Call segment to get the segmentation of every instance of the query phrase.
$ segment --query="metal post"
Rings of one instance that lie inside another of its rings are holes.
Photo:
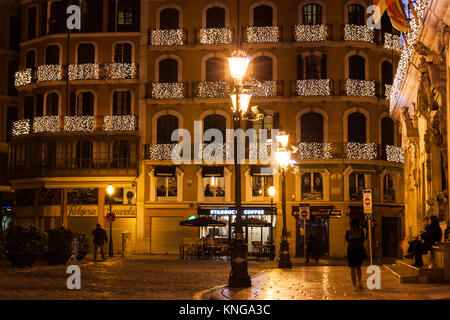
[[[113,247],[112,230],[112,223],[110,220],[110,233],[109,250],[109,257],[113,257]],[[112,197],[110,194],[110,215],[112,212]]]
[[[270,234],[270,260],[273,260],[274,258],[273,241],[273,209],[274,211],[273,204],[273,197],[271,197],[271,217]]]
[[[280,255],[279,268],[292,268],[292,265],[290,260],[289,249],[289,244],[287,240],[286,214],[286,195],[285,174],[285,170],[286,169],[282,168],[282,206],[283,220],[283,224],[282,237],[280,247],[281,254]]]
[[[370,265],[373,265],[373,261],[372,242],[372,220],[370,219],[368,220],[369,236],[369,249],[370,261]]]

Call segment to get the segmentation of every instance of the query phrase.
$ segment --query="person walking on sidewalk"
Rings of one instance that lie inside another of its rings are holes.
[[[360,225],[359,220],[353,219],[350,224],[350,229],[346,231],[345,238],[348,244],[347,251],[348,265],[351,269],[351,277],[354,289],[356,291],[363,288],[361,281],[361,266],[365,255],[365,251],[364,246],[365,236],[363,231]],[[358,288],[356,281],[356,275],[358,278]]]
[[[108,241],[106,233],[106,231],[100,227],[100,224],[96,224],[96,229],[93,230],[92,234],[94,237],[93,241],[94,243],[94,262],[96,262],[97,258],[97,249],[100,248],[102,259],[103,262],[105,260],[104,251],[104,245],[105,241],[107,243]]]
[[[317,264],[319,259],[318,257],[318,254],[316,246],[314,239],[314,238],[311,233],[307,238],[306,243],[306,263],[309,263],[309,259],[311,255],[315,260]]]

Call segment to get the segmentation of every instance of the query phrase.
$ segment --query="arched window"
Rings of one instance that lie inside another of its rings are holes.
[[[132,47],[130,43],[119,43],[114,45],[114,62],[117,63],[132,63]]]
[[[63,17],[66,17],[66,9],[62,1],[53,1],[50,6],[50,11],[48,25],[49,28],[48,31],[49,34],[59,33],[63,33],[66,32],[66,19]]]
[[[320,56],[316,56],[314,55],[303,57],[301,55],[297,56],[297,80],[322,79],[327,79],[327,56],[325,53]]]
[[[383,159],[386,159],[386,146],[389,145],[393,146],[395,145],[394,140],[394,124],[393,120],[389,117],[384,117],[381,122],[381,128],[382,132],[381,137],[381,142]]]
[[[320,5],[316,4],[308,4],[304,6],[303,5],[302,11],[303,19],[303,24],[306,25],[312,25],[321,24],[322,22],[322,8]]]
[[[206,61],[206,69],[205,80],[208,81],[212,81],[216,82],[220,81],[224,81],[225,77],[225,61],[224,59],[215,57],[216,58],[211,58]]]
[[[365,188],[366,183],[365,182],[365,178],[364,174],[360,173],[356,173],[354,172],[350,174],[349,179],[349,195],[351,200],[353,201],[357,201],[362,200],[363,196],[363,191]]]
[[[78,64],[91,64],[95,63],[95,47],[93,44],[85,43],[80,43],[78,47]]]
[[[212,114],[207,116],[203,119],[203,127],[204,132],[205,132],[210,129],[215,129],[219,130],[222,134],[223,140],[224,143],[226,139],[226,119],[224,116],[217,114]],[[213,142],[215,141],[210,141]]]
[[[27,70],[29,68],[34,69],[36,64],[36,51],[34,50],[28,50],[26,54],[26,66]]]
[[[172,144],[176,142],[172,141],[171,140],[171,136],[173,132],[179,128],[179,125],[178,118],[172,115],[166,115],[159,117],[157,120],[157,144]]]
[[[352,4],[348,6],[348,24],[357,25],[365,25],[365,12],[364,7],[358,4]]]
[[[81,32],[102,32],[103,10],[103,0],[83,0],[81,3]]]
[[[91,92],[80,92],[76,97],[74,91],[73,93],[72,91],[71,96],[70,115],[77,116],[90,115],[90,116],[94,115],[94,94]]]
[[[47,95],[46,100],[46,115],[49,116],[55,116],[59,115],[59,98],[58,94],[54,92]]]
[[[354,55],[349,58],[349,79],[358,80],[365,80],[366,76],[365,71],[365,59],[362,57],[358,55]]]
[[[315,142],[320,143],[324,142],[324,130],[323,117],[320,113],[310,112],[305,114],[301,118],[301,142]]]
[[[220,7],[212,7],[206,10],[206,28],[225,28],[226,24],[225,23],[225,15],[226,17],[225,9]]]
[[[392,177],[388,174],[387,173],[384,177],[383,182],[383,198],[384,202],[395,202],[395,196],[394,181]]]
[[[120,32],[128,31],[129,32],[139,31],[140,25],[140,0],[109,0],[108,9],[108,30],[111,32],[117,31]]]
[[[364,114],[357,112],[353,113],[348,116],[348,142],[353,142],[366,143],[367,140],[366,135],[366,118]]]
[[[255,57],[252,61],[253,70],[253,74],[254,78],[260,81],[264,81],[273,80],[273,62],[271,58],[269,57],[264,56]]]
[[[92,166],[93,148],[93,143],[89,141],[80,141],[76,143],[76,152],[75,167],[78,168],[89,168]]]
[[[253,9],[253,17],[254,21],[253,25],[256,27],[272,26],[273,24],[273,11],[272,7],[265,5],[261,5],[256,7]]]
[[[28,8],[27,13],[27,38],[28,40],[32,39],[36,37],[37,25],[37,9],[34,5],[33,7]]]
[[[390,62],[386,61],[385,60],[382,64],[382,85],[384,89],[386,84],[392,85],[393,83],[393,66]]]
[[[175,59],[171,59],[170,58],[162,60],[159,63],[159,82],[162,83],[173,83],[178,82],[178,63]]]
[[[50,45],[46,47],[45,56],[45,64],[48,65],[59,65],[60,63],[60,51],[59,46],[55,45]]]
[[[260,129],[264,129],[267,130],[267,139],[271,139],[272,137],[272,129],[278,129],[279,127],[279,113],[275,113],[273,116],[268,114],[264,115],[264,118],[256,121],[249,122],[248,126],[249,128],[253,128],[256,132],[258,139],[260,138]]]
[[[113,144],[113,154],[112,156],[113,160],[112,167],[115,168],[129,168],[130,152],[130,142],[128,141],[115,141]]]
[[[381,30],[382,34],[387,33],[393,34],[393,29],[391,21],[386,11],[383,15],[381,19]]]
[[[167,8],[160,11],[160,29],[162,30],[179,29],[179,13],[177,9],[173,8]]]
[[[130,115],[131,113],[131,92],[129,91],[114,91],[113,96],[113,115]]]

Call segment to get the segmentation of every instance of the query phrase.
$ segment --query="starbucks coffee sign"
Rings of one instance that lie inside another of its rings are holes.
[[[136,206],[130,205],[113,205],[112,208],[112,212],[117,218],[126,217],[136,217]],[[110,208],[109,205],[105,205],[105,216],[110,212]]]
[[[97,206],[76,205],[72,205],[67,207],[67,215],[71,217],[94,217],[98,215],[97,210]]]

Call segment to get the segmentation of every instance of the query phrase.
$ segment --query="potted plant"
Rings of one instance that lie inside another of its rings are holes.
[[[40,228],[30,225],[23,226],[19,225],[8,227],[6,238],[6,256],[13,266],[32,266],[37,257],[44,254],[47,250],[48,242],[48,235]]]
[[[90,246],[89,237],[87,234],[82,232],[79,232],[75,234],[78,237],[79,241],[78,255],[77,258],[78,260],[82,260],[89,252],[90,250]]]
[[[51,265],[66,264],[73,252],[73,239],[75,238],[75,234],[71,230],[63,228],[55,228],[47,231],[48,235],[48,251],[45,256],[47,263]]]

